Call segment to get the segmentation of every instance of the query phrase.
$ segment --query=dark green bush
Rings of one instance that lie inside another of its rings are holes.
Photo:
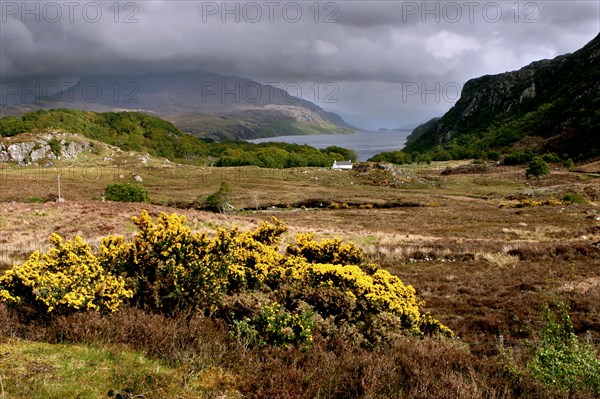
[[[41,197],[35,196],[27,199],[27,203],[44,203],[45,201],[45,199]]]
[[[580,204],[584,205],[589,203],[589,202],[583,195],[576,193],[568,193],[563,197],[563,201],[570,204]]]
[[[548,164],[540,157],[534,157],[530,163],[529,167],[526,171],[526,176],[532,176],[537,177],[551,173]]]
[[[114,184],[110,184],[106,187],[105,192],[105,196],[106,200],[112,201],[125,202],[150,202],[149,196],[147,190],[143,187],[137,184],[125,183],[116,183]]]
[[[22,133],[30,131],[34,128],[33,124],[25,122],[16,117],[12,116],[7,116],[0,119],[0,136],[13,136]]]
[[[570,169],[574,167],[574,163],[572,159],[570,157],[563,162],[564,166]]]
[[[561,158],[557,155],[554,153],[546,153],[542,155],[541,154],[541,158],[546,162],[551,163],[556,163],[561,162]]]
[[[54,137],[48,141],[48,145],[49,145],[51,150],[56,157],[60,156],[62,151],[62,145],[60,139]]]
[[[330,146],[321,150],[321,152],[327,154],[331,157],[338,161],[345,161],[349,160],[355,162],[356,162],[357,158],[357,154],[352,150],[336,146]]]
[[[450,152],[446,150],[440,150],[435,152],[434,151],[432,158],[435,161],[448,161],[452,160],[452,156]]]
[[[411,163],[413,159],[412,159],[411,155],[402,151],[392,151],[388,152],[384,152],[376,155],[368,159],[369,162],[388,162],[401,165]]]
[[[534,156],[533,151],[527,149],[526,151],[516,152],[508,154],[504,157],[503,164],[508,165],[519,165],[524,164],[531,161]]]
[[[214,212],[226,212],[234,208],[231,204],[231,199],[232,189],[229,183],[225,181],[223,181],[220,186],[219,190],[210,195],[205,199],[204,204],[204,209]]]
[[[501,155],[500,152],[493,150],[491,150],[487,152],[487,158],[490,160],[497,161],[499,160]]]

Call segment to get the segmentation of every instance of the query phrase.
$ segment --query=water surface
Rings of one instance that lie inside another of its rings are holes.
[[[330,134],[308,135],[281,136],[248,140],[253,143],[276,142],[282,142],[296,144],[306,144],[321,149],[330,146],[337,146],[353,150],[357,153],[359,161],[364,161],[373,156],[379,153],[387,151],[399,150],[403,148],[405,144],[407,136],[413,131],[410,130],[403,130],[399,131],[357,131],[353,134]]]

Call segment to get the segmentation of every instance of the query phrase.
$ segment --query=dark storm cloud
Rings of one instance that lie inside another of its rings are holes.
[[[70,79],[85,75],[101,74],[187,71],[202,70],[251,77],[262,81],[299,82],[334,82],[339,86],[337,109],[377,123],[398,125],[444,112],[452,105],[452,98],[416,93],[406,96],[415,85],[429,91],[455,84],[463,85],[468,78],[516,69],[533,61],[577,50],[599,32],[600,7],[596,1],[396,2],[385,1],[309,2],[258,2],[142,1],[122,2],[115,7],[115,2],[3,1],[0,37],[0,76],[3,80],[41,78]]]

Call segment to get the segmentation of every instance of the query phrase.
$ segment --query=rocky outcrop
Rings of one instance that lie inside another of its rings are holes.
[[[89,143],[82,141],[79,136],[56,131],[35,135],[20,135],[15,137],[0,139],[0,162],[12,162],[24,165],[46,161],[60,159],[72,159],[76,157],[83,151],[90,148]]]
[[[600,108],[600,34],[595,39],[573,54],[562,55],[551,60],[537,61],[519,70],[496,75],[489,75],[470,80],[464,86],[459,101],[441,118],[418,127],[408,139],[405,151],[426,151],[462,135],[479,138],[489,134],[486,144],[492,147],[510,146],[527,135],[542,137],[539,141],[549,150],[569,152],[584,151],[593,157],[595,151],[600,154],[597,130],[600,122],[596,111]],[[503,127],[512,130],[511,134],[499,132]]]

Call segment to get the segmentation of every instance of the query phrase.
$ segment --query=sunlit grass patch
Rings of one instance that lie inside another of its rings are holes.
[[[154,398],[193,398],[202,397],[206,390],[212,388],[215,381],[221,382],[226,379],[233,380],[230,375],[227,379],[222,376],[222,372],[206,371],[206,375],[199,373],[190,378],[182,369],[173,368],[160,361],[149,359],[139,354],[119,348],[105,347],[101,349],[90,346],[63,344],[54,344],[15,340],[4,340],[0,345],[0,374],[4,391],[0,393],[0,397],[15,399],[55,399],[73,398],[88,399],[107,398],[111,396]]]

